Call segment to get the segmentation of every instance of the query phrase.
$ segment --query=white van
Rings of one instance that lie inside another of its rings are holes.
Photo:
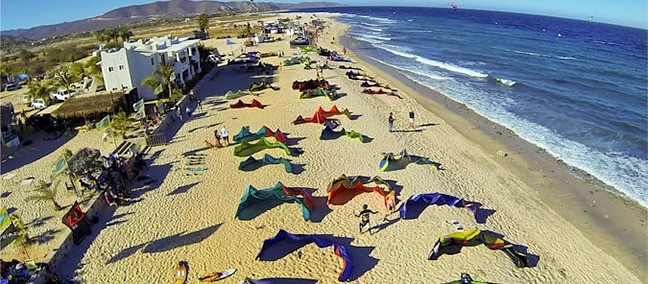
[[[57,92],[53,93],[50,94],[50,98],[53,100],[58,101],[64,101],[69,98],[74,96],[76,93],[70,91],[66,89],[58,89]]]

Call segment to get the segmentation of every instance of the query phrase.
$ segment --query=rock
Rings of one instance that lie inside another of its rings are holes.
[[[497,154],[503,157],[507,157],[508,155],[509,154],[503,151],[499,150],[498,152],[497,150]]]

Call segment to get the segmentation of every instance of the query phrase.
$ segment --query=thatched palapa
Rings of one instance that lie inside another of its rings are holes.
[[[112,113],[116,105],[124,104],[124,93],[119,92],[117,93],[86,96],[74,97],[67,100],[56,110],[52,112],[52,115],[58,118],[68,118],[92,116],[102,114]],[[110,101],[112,96],[112,102]]]

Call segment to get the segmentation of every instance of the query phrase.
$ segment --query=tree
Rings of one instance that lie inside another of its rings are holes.
[[[69,85],[75,81],[73,77],[67,72],[63,72],[62,70],[58,69],[57,70],[53,72],[55,73],[54,78],[54,82],[55,86],[61,87],[69,91]]]
[[[23,222],[21,217],[15,214],[11,214],[9,217],[15,228],[18,235],[18,238],[14,241],[16,241],[15,244],[19,244],[24,246],[24,244],[30,241],[30,237],[28,235],[27,227],[24,222]]]
[[[58,184],[59,184],[58,180],[53,183],[48,183],[42,180],[37,180],[34,186],[34,191],[36,191],[36,195],[33,195],[26,198],[25,201],[44,201],[51,202],[55,210],[59,211],[64,208],[58,204],[55,199],[56,197]]]
[[[151,75],[144,79],[142,85],[148,86],[154,90],[161,84],[167,86],[168,91],[168,95],[172,94],[172,87],[173,81],[171,77],[174,73],[173,66],[169,64],[165,65],[161,65],[160,69],[154,70]]]
[[[47,102],[50,98],[50,93],[54,91],[54,87],[50,84],[48,82],[34,79],[28,84],[28,98],[31,100],[38,99],[42,99]]]
[[[93,78],[93,84],[98,84],[96,85],[102,84],[103,86],[103,77],[101,67],[98,65],[100,61],[101,63],[101,58],[98,56],[93,56],[86,61],[84,65],[85,70],[86,74]]]
[[[125,27],[119,27],[115,29],[118,35],[124,42],[129,41],[130,38],[134,35],[132,31],[129,28]]]
[[[85,68],[83,64],[78,62],[75,62],[70,65],[68,69],[68,72],[70,76],[71,81],[79,81],[88,75]]]
[[[29,62],[31,58],[35,57],[35,55],[31,52],[30,51],[25,49],[21,49],[19,52],[19,57],[26,63],[28,63]]]
[[[197,21],[198,27],[201,31],[201,32],[206,33],[207,28],[208,30],[209,19],[207,14],[206,13],[202,13],[197,17]]]
[[[106,38],[106,33],[104,29],[100,29],[93,32],[94,35],[97,40],[101,42],[104,42],[109,40],[110,39]]]
[[[120,112],[117,114],[112,116],[110,123],[110,127],[114,133],[119,135],[120,137],[124,138],[127,131],[128,127],[130,124],[126,115],[125,112]]]

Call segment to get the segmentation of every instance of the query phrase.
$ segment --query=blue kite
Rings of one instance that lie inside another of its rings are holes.
[[[343,259],[343,269],[338,278],[339,281],[348,281],[352,272],[352,262],[351,257],[346,248],[342,245],[338,244],[327,238],[318,235],[308,234],[293,234],[281,229],[280,229],[276,236],[265,240],[261,249],[256,257],[257,260],[270,261],[276,260],[284,256],[298,248],[307,244],[314,243],[321,248],[332,246],[335,254]],[[280,256],[274,256],[268,252],[272,246],[283,241],[289,241],[296,244],[288,246],[293,250],[284,252],[284,254]]]
[[[418,194],[410,197],[404,202],[402,204],[399,209],[400,217],[403,219],[416,219],[421,213],[427,205],[446,205],[461,208],[466,208],[474,214],[476,219],[480,219],[476,216],[481,206],[479,202],[468,201],[464,199],[441,193],[436,192],[434,193]],[[420,206],[422,202],[422,206]]]

